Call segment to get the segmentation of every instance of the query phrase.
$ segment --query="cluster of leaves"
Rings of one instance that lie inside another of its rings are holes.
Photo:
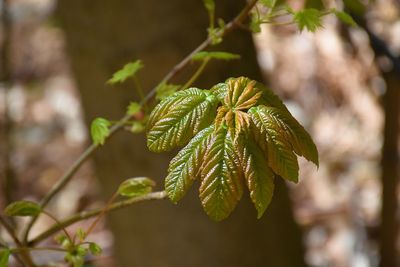
[[[299,168],[296,155],[302,156],[318,165],[318,152],[310,136],[291,114],[279,98],[270,90],[261,84],[244,77],[228,79],[225,83],[218,84],[209,90],[190,88],[176,93],[160,102],[150,115],[147,126],[147,147],[154,152],[163,152],[189,143],[171,160],[165,182],[165,188],[170,199],[175,203],[183,197],[197,178],[201,179],[200,196],[205,212],[213,219],[217,221],[224,219],[232,212],[242,195],[244,182],[247,186],[252,200],[258,212],[258,217],[261,217],[271,200],[274,187],[274,177],[278,175],[290,181],[297,182]]]
[[[260,25],[265,23],[281,25],[294,24],[302,31],[306,29],[311,32],[314,32],[318,29],[323,27],[322,21],[323,17],[332,14],[336,16],[339,20],[348,25],[352,26],[356,26],[356,23],[350,15],[343,11],[335,9],[324,10],[311,7],[298,10],[294,10],[282,1],[272,0],[260,0],[260,4],[265,7],[266,11],[263,13],[258,11],[253,13],[252,19],[250,23],[250,27],[253,32],[260,32],[261,30]],[[286,17],[288,16],[292,17],[290,21],[277,21],[276,17]]]
[[[65,253],[64,260],[69,263],[74,267],[80,267],[84,265],[85,258],[89,253],[96,257],[102,253],[102,248],[96,243],[86,241],[89,232],[82,229],[78,228],[73,239],[64,228],[64,234],[57,236],[55,240]],[[135,177],[126,180],[120,185],[117,191],[118,195],[129,198],[133,198],[142,196],[152,192],[155,182],[149,178],[145,177]],[[53,215],[43,210],[39,204],[28,200],[21,200],[12,203],[5,208],[4,212],[7,216],[14,217],[36,217],[43,213],[51,217],[57,224],[61,224]],[[11,249],[7,247],[0,251],[0,267],[7,267],[9,262],[10,254],[19,252],[19,248]],[[110,206],[106,206],[103,211],[106,211]],[[105,213],[101,213],[100,216]]]

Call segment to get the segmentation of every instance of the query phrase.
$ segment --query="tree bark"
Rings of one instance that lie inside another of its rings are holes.
[[[112,73],[130,60],[142,59],[146,68],[138,74],[145,89],[152,88],[172,66],[180,60],[206,37],[207,15],[200,0],[139,1],[129,0],[60,0],[58,10],[65,32],[72,69],[79,87],[87,125],[97,116],[116,119],[122,116],[128,104],[134,97],[133,86],[130,82],[112,88],[104,84]],[[279,267],[304,266],[303,251],[300,231],[294,220],[286,186],[278,180],[273,202],[262,219],[257,220],[255,211],[248,198],[243,199],[230,218],[221,223],[212,222],[203,212],[198,197],[198,184],[194,185],[190,193],[177,206],[165,201],[141,204],[109,216],[109,223],[115,237],[115,256],[118,266],[275,266]],[[104,198],[110,196],[122,180],[134,176],[146,176],[156,179],[161,190],[169,161],[174,153],[153,154],[147,150],[144,135],[133,135],[127,132],[118,134],[95,154],[94,161],[97,175],[104,191]],[[251,36],[243,31],[228,36],[222,49],[243,55],[240,61],[213,64],[196,86],[206,88],[231,76],[245,75],[260,81],[261,77]],[[227,22],[246,2],[225,0],[217,2],[217,9]],[[183,79],[190,74],[184,73],[179,78]]]

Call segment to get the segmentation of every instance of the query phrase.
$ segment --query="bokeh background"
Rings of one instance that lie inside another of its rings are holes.
[[[287,1],[295,8],[318,6],[345,8],[357,21],[360,27],[348,28],[331,15],[324,18],[324,27],[315,33],[301,32],[294,26],[262,26],[262,33],[252,36],[246,31],[235,32],[218,48],[243,55],[240,61],[213,64],[196,85],[205,89],[231,76],[245,75],[263,81],[282,97],[292,113],[312,134],[320,153],[320,168],[302,160],[299,185],[278,183],[273,203],[261,220],[256,220],[256,213],[245,198],[229,219],[221,223],[211,222],[201,210],[195,186],[187,197],[178,205],[163,201],[145,203],[110,214],[90,238],[103,246],[104,254],[97,259],[88,258],[88,266],[270,266],[279,267],[302,266],[366,267],[378,266],[381,259],[385,259],[381,266],[396,266],[400,246],[398,236],[399,211],[398,206],[398,151],[400,94],[400,0],[353,1],[309,1]],[[206,37],[207,15],[200,0],[143,1],[137,0],[3,0],[0,10],[7,6],[11,19],[1,29],[0,140],[0,207],[21,198],[37,201],[43,196],[90,143],[88,128],[92,119],[99,116],[114,120],[122,116],[129,102],[138,98],[130,81],[122,85],[110,86],[105,83],[117,69],[129,61],[142,58],[145,68],[139,75],[144,88],[150,89],[181,59]],[[56,217],[61,218],[86,209],[102,206],[122,180],[134,176],[148,176],[156,179],[160,190],[167,165],[174,153],[154,154],[147,151],[144,136],[122,131],[116,135],[85,164],[65,190],[51,202],[49,208]],[[216,0],[218,14],[227,21],[243,6],[244,1]],[[34,258],[40,263],[63,261],[60,253],[34,252]],[[41,216],[32,233],[33,237],[53,224],[52,220]],[[194,65],[174,80],[179,83],[190,75]],[[87,221],[68,229],[72,231],[91,222]],[[43,243],[50,245],[55,242],[51,239]],[[0,228],[1,236],[8,238]]]

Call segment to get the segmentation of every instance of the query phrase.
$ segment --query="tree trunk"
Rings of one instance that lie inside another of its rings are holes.
[[[152,88],[169,69],[180,60],[206,37],[207,15],[200,0],[171,0],[167,1],[151,0],[142,1],[136,0],[60,0],[58,10],[65,32],[73,72],[80,89],[87,125],[97,116],[116,119],[122,116],[129,102],[134,98],[133,87],[130,82],[110,88],[104,84],[112,73],[130,60],[142,59],[146,67],[139,75],[145,89]],[[257,220],[255,211],[247,196],[239,205],[230,218],[221,223],[213,222],[203,213],[198,196],[196,183],[191,191],[177,206],[167,201],[144,203],[110,215],[109,223],[115,237],[115,256],[118,266],[273,266],[281,267],[304,266],[300,231],[294,221],[287,189],[283,182],[278,181],[273,202],[262,219]],[[94,161],[97,175],[104,191],[104,198],[109,197],[123,179],[134,176],[147,176],[158,180],[158,189],[162,188],[169,160],[174,153],[153,154],[146,148],[144,136],[120,132],[95,154]],[[257,80],[261,78],[251,37],[248,33],[240,32],[228,37],[222,49],[243,55],[240,61],[213,65],[196,86],[207,88],[231,76],[246,75]],[[217,8],[226,20],[231,19],[245,3],[241,1],[217,1]],[[187,72],[180,77],[188,77]]]

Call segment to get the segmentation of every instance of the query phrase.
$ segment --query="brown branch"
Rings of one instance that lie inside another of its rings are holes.
[[[104,211],[104,207],[90,211],[85,211],[74,215],[64,220],[57,224],[55,224],[47,230],[28,242],[28,246],[34,246],[40,242],[46,239],[54,234],[71,225],[79,221],[94,217],[98,215]],[[166,198],[166,191],[161,191],[159,192],[155,192],[139,197],[129,199],[117,202],[113,204],[106,210],[107,212],[116,210],[124,208],[132,205],[136,203],[152,200],[158,200]]]

